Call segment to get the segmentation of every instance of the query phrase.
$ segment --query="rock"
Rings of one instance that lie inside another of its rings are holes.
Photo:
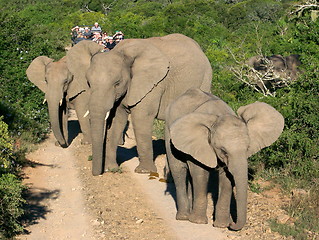
[[[144,220],[142,219],[140,219],[136,221],[136,224],[140,224],[143,223]]]
[[[292,189],[291,194],[293,198],[301,198],[308,197],[310,193],[308,193],[310,192],[303,189]]]
[[[288,223],[287,222],[290,218],[291,217],[285,214],[282,214],[278,216],[277,219],[277,223],[282,224]]]
[[[265,231],[265,233],[269,234],[273,232],[272,231],[270,228],[267,228]]]
[[[100,224],[100,222],[96,219],[91,221],[93,226],[99,226]]]
[[[226,236],[230,239],[234,239],[238,238],[238,235],[233,234],[229,234]]]

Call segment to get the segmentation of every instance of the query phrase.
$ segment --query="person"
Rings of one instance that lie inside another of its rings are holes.
[[[79,33],[77,37],[74,41],[74,44],[76,44],[83,40],[87,40],[86,39],[83,35],[82,33]]]
[[[106,44],[106,50],[110,50],[109,51],[113,49],[116,45],[116,42],[114,41],[112,36],[109,36],[108,41]]]
[[[124,40],[124,33],[123,35],[122,31],[116,31],[116,32],[113,37],[113,40],[114,38],[116,42],[121,42],[119,41]]]
[[[108,33],[107,32],[103,32],[102,35],[102,41],[105,42],[108,40]]]
[[[86,39],[91,39],[92,37],[92,35],[91,30],[87,27],[85,27],[83,35]]]
[[[91,29],[91,30],[94,34],[94,32],[98,32],[101,33],[102,31],[102,30],[98,23],[96,21],[94,25]]]
[[[98,32],[94,32],[93,34],[93,38],[91,40],[95,42],[97,42],[102,41],[102,37],[100,33]]]
[[[71,34],[70,32],[71,36],[71,39],[73,43],[74,44],[75,44],[75,40],[80,32],[79,31],[79,26],[76,26],[71,29]]]

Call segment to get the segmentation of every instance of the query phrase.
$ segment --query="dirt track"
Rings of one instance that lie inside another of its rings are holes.
[[[159,181],[160,177],[153,179],[146,175],[135,174],[133,170],[137,163],[135,143],[131,129],[129,129],[124,148],[119,146],[118,157],[124,173],[108,173],[94,178],[91,174],[91,162],[88,161],[88,157],[91,153],[91,147],[80,145],[80,136],[73,135],[73,142],[69,148],[63,149],[54,145],[55,140],[52,134],[45,142],[38,146],[38,150],[27,156],[34,165],[25,170],[26,178],[25,183],[30,186],[29,205],[29,217],[26,222],[29,233],[18,237],[18,239],[99,239],[115,240],[126,239],[135,240],[150,239],[173,240],[240,239],[286,239],[276,233],[271,232],[267,220],[284,212],[280,209],[281,201],[279,192],[267,192],[268,196],[249,192],[248,221],[247,225],[241,232],[233,232],[226,229],[213,228],[211,224],[203,225],[198,225],[187,222],[174,220],[176,211],[174,196],[174,187],[172,183],[168,184]],[[165,159],[162,140],[155,140],[154,144],[157,154],[156,162],[161,178]],[[76,130],[78,126],[76,121],[70,121],[71,128]],[[210,217],[212,212],[212,198],[210,194],[210,206],[208,212]]]

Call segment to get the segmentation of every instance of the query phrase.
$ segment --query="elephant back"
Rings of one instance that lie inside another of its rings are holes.
[[[209,104],[206,104],[213,101],[221,101],[219,98],[209,93],[204,92],[198,88],[192,88],[185,92],[183,95],[179,96],[176,100],[171,103],[167,109],[166,114],[166,122],[169,126],[177,119],[188,114],[196,111],[205,113],[206,109]]]

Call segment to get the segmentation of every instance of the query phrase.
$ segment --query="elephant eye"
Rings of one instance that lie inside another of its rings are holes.
[[[228,156],[228,154],[226,150],[227,149],[221,148],[221,152],[223,156],[227,158]]]
[[[118,81],[114,83],[114,86],[117,87],[120,85],[120,81]]]

